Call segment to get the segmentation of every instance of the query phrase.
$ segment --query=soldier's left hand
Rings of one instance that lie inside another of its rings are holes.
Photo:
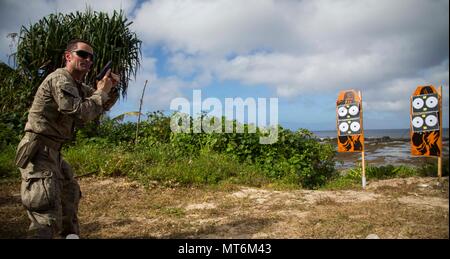
[[[116,74],[111,72],[110,75],[111,80],[112,78],[113,87],[118,86],[116,85],[120,82],[120,78],[119,75]]]

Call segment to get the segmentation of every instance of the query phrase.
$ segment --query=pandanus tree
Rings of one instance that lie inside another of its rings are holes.
[[[85,78],[85,83],[95,86],[95,76],[110,59],[113,63],[112,70],[121,76],[121,81],[118,86],[122,96],[126,95],[129,81],[135,76],[140,65],[141,49],[141,42],[130,28],[132,22],[128,21],[122,11],[114,11],[111,16],[107,13],[92,11],[89,7],[86,11],[67,14],[52,14],[43,18],[36,23],[29,26],[22,26],[19,36],[19,41],[15,55],[17,65],[16,72],[8,71],[13,78],[9,80],[1,80],[0,89],[17,93],[21,93],[21,109],[30,107],[34,95],[37,89],[46,76],[58,68],[64,66],[63,55],[68,41],[75,38],[79,38],[89,41],[93,46],[95,54],[95,60],[92,68]],[[11,107],[5,102],[12,102],[18,98],[2,98],[0,102],[3,112],[20,112],[17,110],[10,111]],[[4,72],[9,69],[4,68]]]

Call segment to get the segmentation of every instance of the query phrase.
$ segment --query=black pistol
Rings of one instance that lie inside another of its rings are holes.
[[[109,60],[108,62],[103,68],[100,73],[96,76],[96,80],[100,81],[105,75],[108,70],[112,67],[112,60]]]

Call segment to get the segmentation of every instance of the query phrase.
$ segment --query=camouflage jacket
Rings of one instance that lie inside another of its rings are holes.
[[[103,107],[109,98],[107,94],[100,90],[95,91],[94,89],[86,85],[78,83],[74,80],[67,70],[63,68],[60,68],[47,76],[37,90],[33,103],[29,111],[28,120],[25,126],[25,132],[31,132],[46,136],[52,140],[61,143],[65,142],[73,138],[75,124],[80,124],[92,120],[104,111]]]

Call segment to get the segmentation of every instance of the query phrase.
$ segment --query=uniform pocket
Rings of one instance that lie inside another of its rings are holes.
[[[67,112],[71,112],[74,110],[76,101],[80,99],[78,92],[76,88],[69,84],[64,84],[60,86],[59,101],[59,110],[62,111]]]
[[[57,185],[55,177],[51,171],[46,170],[41,172],[36,172],[32,174],[28,174],[24,180],[22,180],[21,191],[22,204],[30,211],[44,211],[52,209],[55,207],[57,195]]]
[[[37,139],[33,139],[28,141],[20,143],[17,149],[15,159],[15,163],[18,167],[22,168],[26,167],[29,161],[31,161],[34,157],[39,148]]]

